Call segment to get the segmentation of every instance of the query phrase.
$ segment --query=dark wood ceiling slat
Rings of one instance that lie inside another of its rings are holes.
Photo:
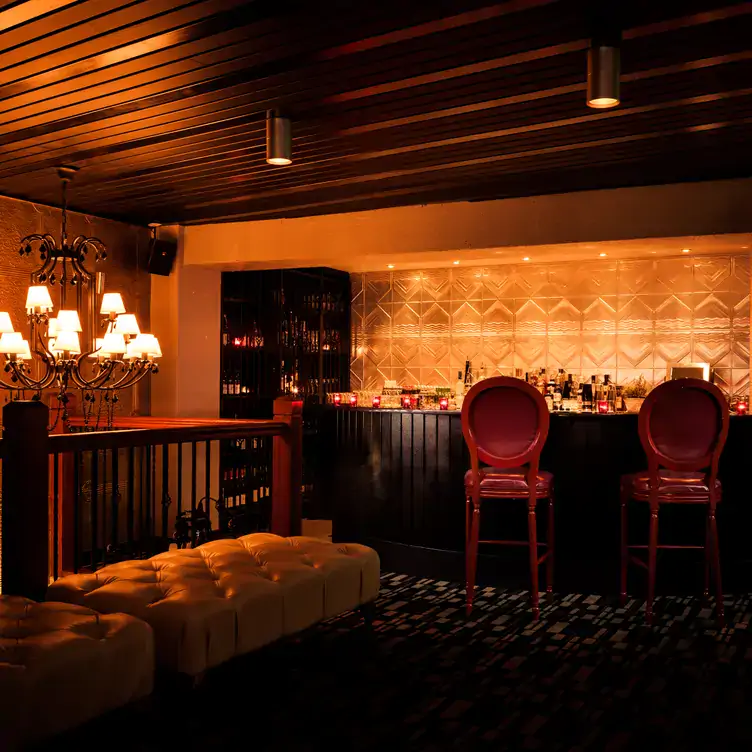
[[[584,106],[584,51],[587,45],[586,1],[527,0],[406,3],[393,0],[364,4],[333,0],[326,4],[236,0],[61,0],[51,13],[34,16],[41,6],[26,2],[27,19],[3,29],[4,14],[16,10],[0,3],[0,192],[55,204],[60,192],[53,166],[70,161],[84,167],[71,191],[72,204],[84,211],[139,221],[199,221],[293,216],[440,200],[459,200],[591,187],[671,178],[692,179],[752,172],[752,49],[752,3],[715,0],[688,0],[681,5],[635,0],[625,7],[621,108],[597,113]],[[264,111],[282,107],[294,120],[294,164],[282,170],[264,162]]]

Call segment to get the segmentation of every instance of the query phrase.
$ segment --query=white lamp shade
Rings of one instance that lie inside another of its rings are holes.
[[[162,353],[157,338],[153,335],[144,333],[137,336],[134,341],[129,344],[128,352],[130,357],[137,358],[149,357],[154,358],[161,357]]]
[[[28,341],[23,339],[24,352],[18,355],[19,359],[24,360],[31,360],[31,353]]]
[[[125,314],[126,310],[120,293],[105,293],[103,296],[100,309],[100,313],[105,315],[112,314]]]
[[[129,314],[125,313],[118,316],[115,322],[114,328],[114,332],[121,335],[132,336],[138,336],[140,331],[135,314]]]
[[[57,318],[48,318],[48,329],[47,334],[49,338],[54,338],[58,331]]]
[[[0,334],[9,333],[14,331],[10,317],[9,313],[5,312],[0,312]]]
[[[54,354],[55,352],[55,345],[56,339],[52,336],[48,341],[47,348],[50,352]]]
[[[53,305],[47,285],[30,286],[27,293],[26,306],[27,313],[43,313],[53,310]]]
[[[68,352],[70,354],[80,354],[81,350],[78,332],[74,331],[59,331],[55,340],[53,352],[58,353]]]
[[[121,356],[126,353],[126,345],[124,335],[112,332],[108,332],[103,339],[101,347],[100,353],[106,357],[114,358],[116,356]]]
[[[68,332],[82,332],[82,328],[77,310],[62,310],[58,312],[57,321],[57,333]]]
[[[0,352],[7,355],[23,355],[27,349],[27,345],[24,341],[21,333],[11,332],[7,332],[0,335]]]

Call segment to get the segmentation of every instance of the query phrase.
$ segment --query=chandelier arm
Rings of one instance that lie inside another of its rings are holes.
[[[57,375],[56,369],[48,369],[47,373],[39,380],[32,379],[24,373],[22,368],[17,361],[9,361],[7,365],[12,373],[23,388],[31,390],[42,390],[47,388],[54,382]],[[9,388],[19,389],[17,385]]]
[[[138,360],[136,368],[131,367],[121,379],[113,384],[106,387],[106,391],[115,391],[126,388],[130,388],[139,382],[149,373],[153,370],[153,365],[148,361]]]
[[[81,364],[85,358],[92,353],[84,353],[76,359],[75,365],[70,371],[70,375],[74,385],[81,389],[100,390],[107,387],[104,386],[109,379],[116,365],[116,361],[107,361],[107,367],[101,372],[91,379],[87,379],[82,375],[81,368]]]

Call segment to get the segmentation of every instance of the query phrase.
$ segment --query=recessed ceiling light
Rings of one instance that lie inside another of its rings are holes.
[[[394,268],[394,264],[388,264],[387,267],[388,269],[392,269]]]
[[[602,252],[598,255],[601,257],[605,257],[608,255],[604,252]]]
[[[454,261],[453,262],[454,265],[459,265],[460,263],[460,261],[458,260],[456,260]]]
[[[690,249],[686,248],[684,248],[683,250],[682,248],[682,253],[690,253]]]
[[[527,257],[523,257],[522,261],[530,261],[530,258],[526,256]]]

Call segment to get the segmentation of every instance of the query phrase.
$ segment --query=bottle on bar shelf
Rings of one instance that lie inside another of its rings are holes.
[[[466,359],[465,367],[464,380],[465,387],[471,386],[472,382],[471,362],[468,356]]]

